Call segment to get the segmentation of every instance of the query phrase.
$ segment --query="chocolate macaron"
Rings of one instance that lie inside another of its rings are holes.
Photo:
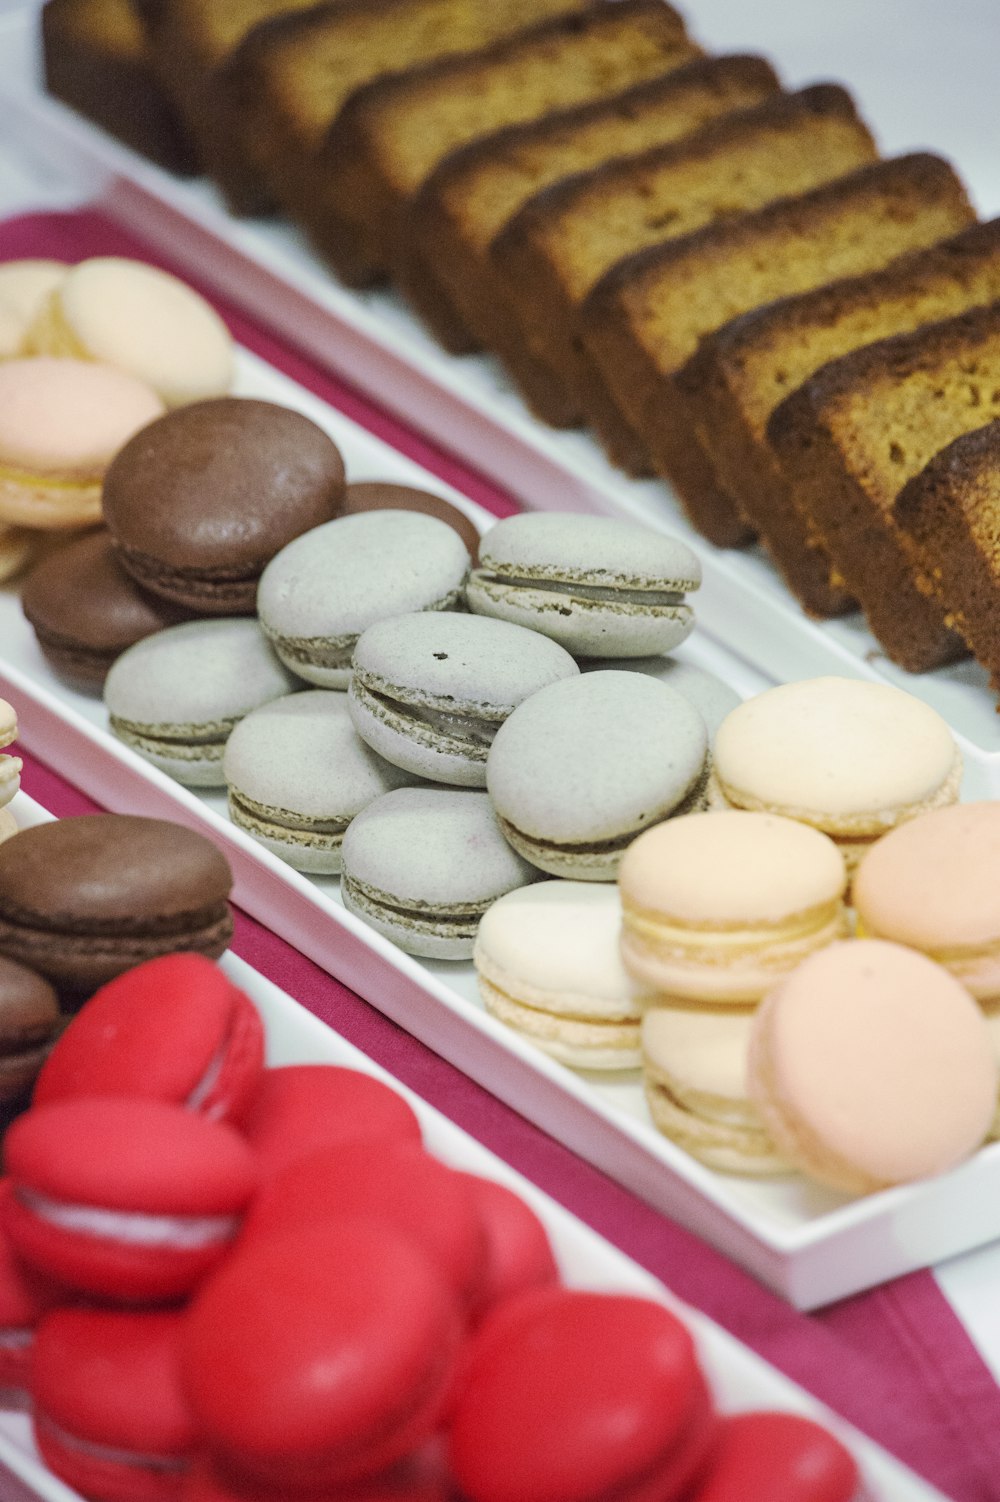
[[[216,958],[225,950],[233,929],[227,900],[233,878],[226,860],[206,836],[167,821],[119,814],[97,814],[48,822],[23,830],[0,846],[0,953],[43,974],[65,999],[77,1000],[141,961],[178,950],[193,950]]]
[[[55,991],[41,975],[0,954],[0,1102],[16,1100],[28,1092],[47,1057],[60,1026],[60,1011]]]
[[[257,581],[270,559],[297,536],[335,518],[340,509],[344,490],[344,467],[338,448],[322,429],[299,413],[267,401],[222,397],[179,408],[152,424],[121,450],[105,478],[103,511],[125,567],[141,585],[164,598],[200,614],[248,614],[254,611]]]

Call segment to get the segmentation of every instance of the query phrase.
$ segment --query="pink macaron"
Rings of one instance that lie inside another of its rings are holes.
[[[122,1095],[147,1097],[181,1105],[217,1120],[237,1120],[245,1113],[265,1066],[263,1025],[252,1002],[213,961],[191,951],[157,957],[119,976],[98,990],[69,1024],[50,1055],[36,1083],[33,1100],[36,1106],[78,1095]]]
[[[421,1130],[415,1113],[399,1092],[364,1072],[340,1066],[300,1064],[267,1069],[261,1077],[242,1127],[259,1160],[261,1175],[265,1178],[315,1149],[356,1141],[421,1142]]]
[[[374,1476],[420,1447],[437,1428],[450,1394],[462,1325],[456,1299],[441,1273],[420,1247],[385,1221],[356,1218],[288,1230],[284,1235],[258,1237],[241,1247],[202,1286],[187,1313],[182,1355],[183,1381],[206,1447],[221,1468],[249,1481],[280,1488],[342,1488]]]
[[[413,1142],[353,1142],[317,1150],[293,1163],[264,1183],[243,1228],[242,1243],[297,1227],[361,1215],[383,1220],[411,1238],[434,1262],[467,1311],[478,1303],[486,1242],[475,1200],[465,1179]]]
[[[842,1443],[815,1421],[789,1412],[755,1411],[725,1418],[708,1474],[694,1492],[689,1502],[780,1502],[856,1502],[860,1480],[857,1465]]]
[[[639,1298],[554,1288],[535,1291],[507,1302],[485,1320],[466,1355],[450,1428],[450,1461],[462,1494],[472,1502],[681,1502],[707,1465],[718,1425],[699,1366],[691,1337],[682,1323],[659,1303]]]
[[[179,1337],[183,1315],[172,1311],[143,1312],[64,1308],[46,1315],[38,1330],[33,1361],[34,1433],[43,1460],[59,1478],[95,1502],[177,1502],[197,1441],[192,1416],[181,1389],[179,1371]]]
[[[484,1256],[479,1281],[479,1299],[477,1312],[480,1317],[505,1300],[533,1288],[559,1282],[559,1272],[545,1227],[535,1213],[519,1195],[499,1182],[470,1173],[458,1173],[457,1177],[466,1182],[483,1229],[484,1239]]]
[[[76,1290],[120,1303],[173,1300],[186,1295],[231,1246],[258,1180],[252,1151],[232,1127],[162,1101],[120,1097],[77,1097],[32,1109],[14,1122],[5,1139],[5,1161],[13,1191],[3,1207],[3,1223],[15,1252],[32,1267]]]

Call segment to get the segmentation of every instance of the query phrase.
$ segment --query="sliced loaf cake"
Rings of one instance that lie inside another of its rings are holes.
[[[704,476],[707,460],[685,417],[673,378],[703,337],[734,317],[781,296],[809,290],[836,278],[877,269],[907,250],[935,243],[965,221],[969,213],[966,191],[950,166],[940,158],[919,153],[867,166],[812,191],[627,258],[612,269],[593,290],[580,313],[584,341],[599,371],[648,445],[659,474],[676,484],[698,529],[720,547],[745,543],[749,530],[711,474]]]
[[[950,239],[893,261],[884,270],[831,284],[801,296],[783,299],[735,320],[705,338],[676,378],[698,437],[711,452],[716,474],[742,513],[757,528],[774,561],[805,608],[816,615],[838,614],[851,602],[831,581],[831,562],[817,539],[809,534],[766,437],[767,421],[777,404],[828,361],[877,340],[1000,299],[1000,220],[967,228]]]
[[[928,579],[918,570],[893,518],[894,501],[906,482],[920,472],[935,453],[960,436],[1000,416],[1000,306],[1000,302],[872,344],[826,365],[774,410],[767,432],[796,498],[829,551],[845,583],[865,611],[870,628],[889,658],[911,671],[924,671],[951,660],[964,649],[960,638],[950,630]]]

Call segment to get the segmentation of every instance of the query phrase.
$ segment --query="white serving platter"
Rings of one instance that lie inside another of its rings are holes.
[[[798,1307],[811,1308],[1000,1237],[1000,1143],[988,1146],[949,1175],[851,1202],[800,1179],[740,1179],[705,1168],[658,1133],[651,1124],[637,1072],[614,1081],[573,1072],[530,1046],[483,1010],[471,963],[421,961],[405,954],[342,908],[338,880],[299,874],[230,822],[223,790],[190,791],[164,775],[111,735],[103,701],[65,686],[51,670],[21,612],[15,588],[0,589],[0,693],[18,709],[22,742],[110,809],[170,818],[206,830],[226,853],[235,874],[237,903],[508,1104],[660,1209],[718,1246]],[[491,517],[247,351],[238,352],[236,391],[296,407],[326,429],[342,449],[350,480],[378,478],[423,486],[451,499],[483,528]],[[745,696],[767,687],[771,680],[697,628],[680,655],[717,673]]]
[[[330,1063],[371,1074],[404,1095],[418,1115],[426,1148],[453,1167],[499,1181],[521,1196],[544,1223],[565,1285],[645,1297],[666,1305],[684,1320],[695,1336],[701,1362],[721,1412],[736,1412],[761,1408],[789,1410],[813,1417],[838,1435],[855,1456],[862,1474],[864,1495],[855,1502],[946,1502],[944,1496],[702,1314],[676,1299],[665,1286],[398,1081],[236,955],[227,952],[219,962],[230,978],[250,996],[265,1023],[267,1064]],[[12,1493],[0,1476],[0,1494],[6,1502],[22,1502],[22,1498],[41,1497],[53,1502],[81,1502],[77,1493],[56,1479],[39,1461],[26,1415],[0,1409],[0,1467],[6,1466],[27,1487],[23,1493]],[[21,792],[10,806],[21,829],[52,818],[39,804]]]
[[[609,465],[598,445],[584,432],[556,432],[533,419],[492,358],[447,356],[391,292],[349,292],[332,277],[294,229],[278,221],[234,220],[210,183],[172,178],[42,93],[38,80],[36,13],[29,4],[0,21],[0,55],[18,59],[0,82],[0,118],[39,163],[163,249],[171,259],[245,308],[252,316],[499,481],[531,509],[588,510],[630,516],[683,537],[699,549],[704,569],[700,616],[719,641],[744,654],[778,681],[832,671],[894,682],[925,698],[949,718],[982,792],[1000,796],[1000,723],[985,672],[969,660],[925,675],[908,675],[886,660],[858,615],[822,624],[805,618],[762,552],[716,550],[693,531],[667,486],[630,480]],[[1000,13],[993,0],[960,0],[945,13],[930,0],[875,8],[850,0],[832,10],[820,0],[768,0],[748,9],[736,0],[706,0],[689,15],[692,31],[711,51],[754,49],[772,56],[790,87],[830,76],[851,85],[886,155],[927,146],[953,156],[982,215],[1000,212],[1000,175],[990,103],[996,93],[989,62],[1000,45]]]

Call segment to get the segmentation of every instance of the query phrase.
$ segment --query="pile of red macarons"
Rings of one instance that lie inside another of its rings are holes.
[[[38,1078],[31,1107],[6,1134],[0,1212],[0,1378],[9,1402],[30,1405],[38,1448],[52,1471],[85,1496],[104,1502],[391,1502],[774,1502],[853,1502],[859,1486],[855,1464],[843,1446],[816,1423],[786,1413],[718,1415],[686,1325],[655,1300],[565,1288],[541,1221],[517,1195],[498,1183],[450,1168],[424,1150],[418,1119],[404,1097],[368,1074],[332,1065],[265,1066],[263,1025],[252,1003],[211,960],[185,952],[153,960],[104,985],[69,1023]]]

